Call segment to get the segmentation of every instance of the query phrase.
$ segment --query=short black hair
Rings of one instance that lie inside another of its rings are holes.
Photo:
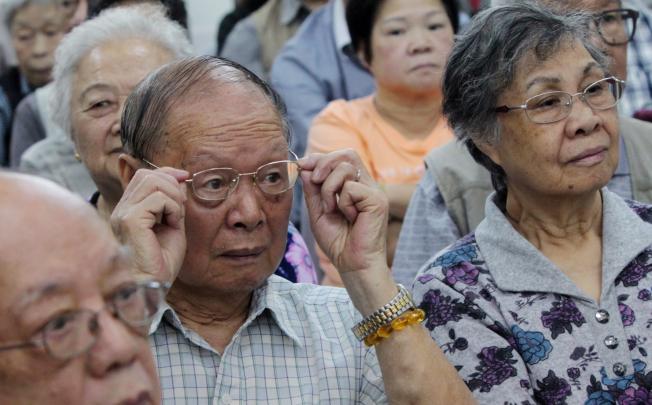
[[[157,0],[165,9],[167,17],[173,21],[175,21],[187,30],[188,28],[188,23],[187,12],[184,0]],[[88,18],[90,19],[96,17],[104,10],[111,7],[118,6],[126,0],[89,0]]]
[[[386,0],[349,0],[346,9],[346,18],[349,31],[351,38],[351,44],[356,53],[362,49],[366,62],[370,62],[372,58],[371,45],[371,41],[372,31],[378,17],[379,12]],[[457,33],[459,28],[459,10],[456,0],[441,0],[453,29],[453,33]]]

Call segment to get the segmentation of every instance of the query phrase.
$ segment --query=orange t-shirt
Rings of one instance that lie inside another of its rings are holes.
[[[373,95],[351,101],[339,100],[331,102],[314,120],[309,132],[307,153],[325,153],[348,148],[355,150],[376,182],[387,184],[417,184],[425,170],[424,159],[431,149],[441,146],[453,139],[453,134],[445,119],[441,119],[427,138],[413,140],[407,139],[381,117],[374,104]],[[320,265],[324,273],[323,284],[342,285],[338,272],[318,246],[317,247]]]
[[[374,105],[373,95],[351,101],[339,100],[331,102],[314,120],[309,132],[307,152],[326,153],[347,148],[353,149],[358,153],[370,174],[377,182],[387,184],[417,184],[425,170],[423,160],[430,150],[443,145],[453,139],[453,133],[449,128],[445,119],[441,119],[428,137],[421,139],[407,139],[381,117]]]

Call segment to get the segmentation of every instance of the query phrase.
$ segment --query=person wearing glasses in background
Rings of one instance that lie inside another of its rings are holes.
[[[124,193],[111,218],[113,227],[139,258],[139,271],[173,283],[167,297],[168,306],[153,323],[152,346],[158,366],[164,402],[190,404],[223,403],[271,403],[298,404],[471,403],[471,394],[420,323],[422,313],[413,306],[406,289],[395,285],[386,262],[387,201],[365,170],[360,158],[351,150],[297,160],[289,148],[289,130],[282,101],[270,86],[237,63],[205,55],[174,62],[150,74],[130,95],[125,104],[120,131],[125,152],[119,160]],[[315,238],[341,273],[345,289],[289,282],[273,274],[281,259],[285,248],[293,185],[301,175]]]
[[[156,370],[146,338],[150,322],[163,302],[166,287],[155,281],[134,282],[128,250],[118,244],[110,229],[84,200],[46,180],[20,174],[0,173],[0,219],[4,228],[0,235],[0,403],[16,405],[41,404],[64,405],[160,404],[160,390]]]
[[[599,50],[586,27],[594,21],[589,14],[576,13],[557,14],[533,3],[493,7],[479,14],[454,46],[444,77],[444,112],[460,141],[464,142],[473,158],[490,172],[495,190],[485,202],[485,218],[476,229],[427,261],[414,282],[415,301],[426,313],[425,324],[480,403],[536,403],[549,404],[648,403],[652,397],[652,369],[647,356],[652,348],[649,301],[652,297],[652,206],[632,201],[627,202],[606,188],[618,166],[619,138],[617,105],[625,83],[613,75],[608,58]]]
[[[392,265],[396,280],[407,285],[412,283],[417,272],[432,255],[475,229],[485,215],[485,200],[493,190],[489,172],[473,160],[462,143],[454,142],[432,151],[426,158],[426,172],[413,195],[407,210],[397,247],[395,259]],[[620,1],[610,0],[591,2],[579,0],[564,1],[552,0],[539,0],[540,4],[561,13],[579,11],[593,13],[594,19],[590,25],[594,32],[594,42],[611,58],[610,69],[617,78],[625,81],[628,88],[628,44],[637,35],[638,27],[637,21],[639,13],[635,10],[622,8]],[[652,150],[652,125],[620,114],[619,123],[619,163],[608,185],[609,189],[624,198],[652,204],[652,162],[647,153]],[[494,0],[494,6],[520,2],[512,0]]]

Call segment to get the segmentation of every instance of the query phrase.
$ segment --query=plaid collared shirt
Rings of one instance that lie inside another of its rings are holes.
[[[623,114],[630,117],[637,111],[652,104],[652,12],[639,0],[629,0],[624,4],[638,10],[640,14],[634,38],[628,45],[627,83],[623,97],[620,102],[619,111]]]
[[[168,306],[160,313],[152,326],[150,341],[160,378],[163,400],[165,404],[351,404],[378,404],[387,402],[376,353],[356,340],[351,331],[351,326],[360,319],[344,289],[291,283],[273,274],[263,286],[254,292],[249,316],[222,353],[218,353],[198,334],[184,327],[174,311]]]

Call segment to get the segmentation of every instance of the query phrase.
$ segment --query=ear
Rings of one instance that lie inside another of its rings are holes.
[[[486,155],[498,166],[502,166],[502,159],[500,158],[500,154],[497,145],[485,142],[474,142],[476,146],[480,151]]]
[[[119,170],[121,186],[124,191],[131,180],[134,176],[136,172],[141,166],[140,161],[134,157],[130,155],[124,153],[119,156]]]
[[[363,49],[361,49],[357,51],[356,55],[358,59],[361,64],[366,70],[370,71],[370,64],[367,62],[365,53]]]

